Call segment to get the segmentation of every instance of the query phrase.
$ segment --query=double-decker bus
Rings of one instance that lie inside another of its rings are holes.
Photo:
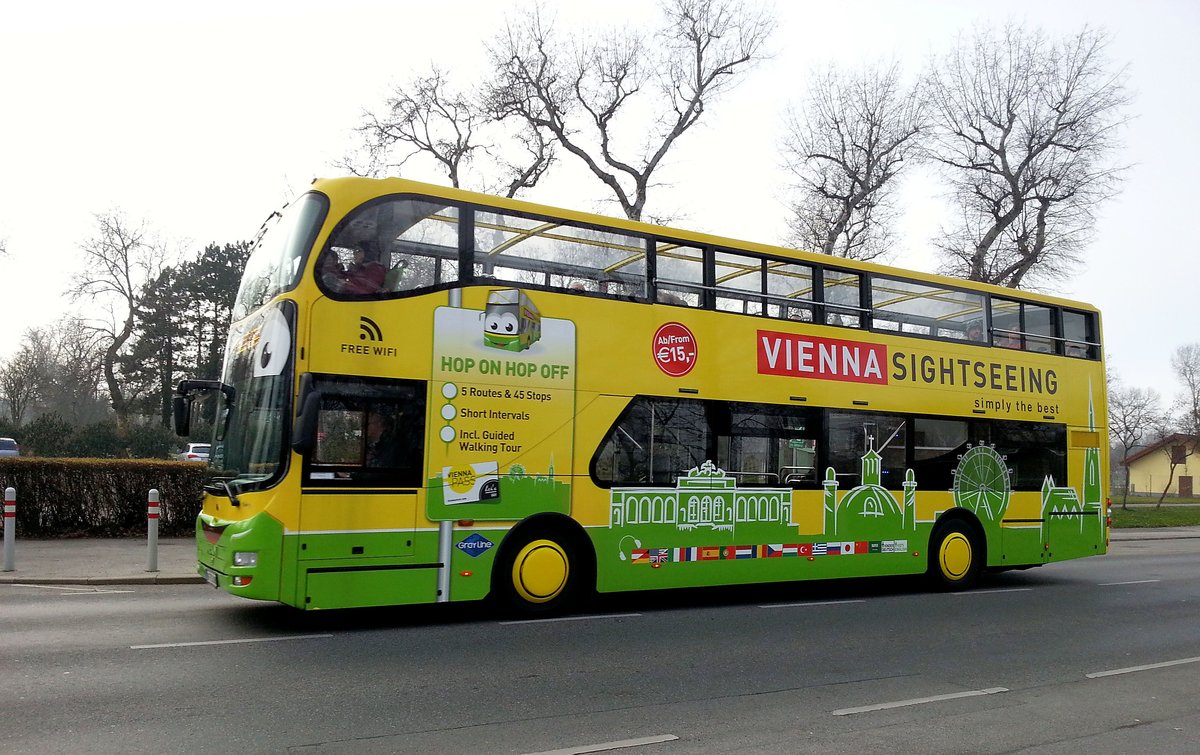
[[[183,381],[176,394],[176,425],[185,431],[194,394],[215,389],[218,415],[210,481],[196,525],[199,571],[211,584],[237,595],[314,609],[478,600],[490,595],[532,612],[561,610],[586,593],[926,573],[942,588],[966,588],[985,569],[1024,568],[1107,551],[1105,378],[1098,311],[1079,302],[395,179],[322,179],[275,217],[256,242],[241,281],[221,381]],[[340,287],[350,262],[377,267],[370,286]]]

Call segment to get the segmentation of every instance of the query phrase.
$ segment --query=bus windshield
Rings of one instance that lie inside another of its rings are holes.
[[[234,389],[231,400],[222,394],[218,403],[217,452],[214,464],[224,479],[241,490],[270,480],[282,471],[285,462],[287,421],[292,385],[294,302],[284,301],[232,326],[225,361],[223,381]]]
[[[327,200],[320,194],[308,193],[279,212],[273,213],[260,232],[247,263],[233,311],[235,321],[243,318],[263,305],[276,295],[295,286],[299,279],[301,263],[305,252],[310,248],[327,208]]]

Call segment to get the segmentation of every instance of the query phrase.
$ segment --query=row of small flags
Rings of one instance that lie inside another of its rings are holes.
[[[908,553],[907,540],[890,540],[886,541],[870,541],[722,546],[709,546],[662,548],[643,548],[631,550],[632,563],[655,564],[677,562],[792,557],[806,557],[879,553]]]

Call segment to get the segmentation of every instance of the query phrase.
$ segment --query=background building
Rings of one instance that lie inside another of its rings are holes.
[[[1200,468],[1200,459],[1196,439],[1188,435],[1175,433],[1132,454],[1126,462],[1130,484],[1130,493],[1145,494],[1161,494],[1165,488],[1169,495],[1191,496],[1196,494],[1194,475]]]

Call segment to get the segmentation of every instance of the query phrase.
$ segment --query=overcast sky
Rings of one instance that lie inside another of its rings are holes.
[[[301,191],[313,177],[339,174],[332,163],[349,150],[361,110],[379,104],[390,85],[436,62],[465,81],[480,74],[484,43],[522,3],[513,0],[412,2],[370,0],[182,3],[109,0],[102,2],[5,3],[0,12],[0,65],[4,115],[0,120],[0,238],[6,239],[10,257],[0,260],[0,362],[12,354],[26,328],[50,325],[72,307],[62,296],[79,264],[78,245],[95,232],[94,214],[119,209],[147,225],[182,254],[193,255],[205,244],[250,239],[268,213]],[[1195,231],[1200,150],[1190,143],[1200,127],[1200,4],[1192,0],[1133,2],[866,0],[841,0],[835,4],[780,2],[772,56],[679,142],[658,178],[669,184],[651,193],[648,214],[675,217],[674,225],[758,242],[779,243],[785,235],[784,176],[779,167],[780,115],[803,91],[805,76],[815,65],[897,58],[911,75],[971,24],[1019,20],[1055,35],[1077,32],[1085,23],[1112,31],[1111,59],[1128,67],[1135,100],[1124,159],[1133,165],[1122,194],[1102,209],[1095,239],[1076,278],[1049,292],[1097,304],[1103,312],[1109,363],[1127,383],[1156,388],[1168,398],[1178,392],[1168,359],[1176,346],[1200,340],[1196,303],[1200,270]],[[916,171],[903,182],[900,244],[891,263],[919,270],[935,269],[930,240],[946,212],[935,176]],[[649,23],[655,14],[644,0],[612,0],[595,4],[549,2],[564,26],[591,28],[614,22]],[[596,182],[574,172],[522,196],[529,200],[619,215]],[[446,183],[434,170],[412,170],[407,177]]]

